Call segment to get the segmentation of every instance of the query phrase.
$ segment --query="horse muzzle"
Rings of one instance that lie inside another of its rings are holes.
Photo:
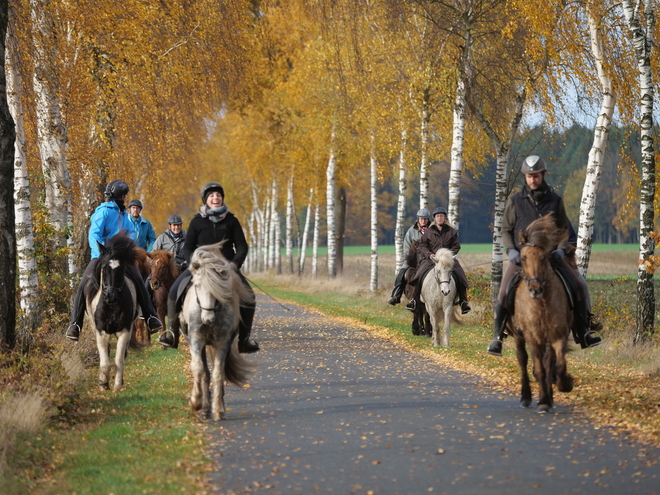
[[[158,290],[161,286],[162,285],[159,279],[156,279],[152,278],[150,282],[150,286],[153,291]]]
[[[201,314],[201,318],[202,322],[206,325],[211,325],[215,320],[215,311],[202,310]]]

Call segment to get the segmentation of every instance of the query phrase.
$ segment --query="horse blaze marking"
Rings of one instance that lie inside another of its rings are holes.
[[[113,269],[115,269],[119,267],[120,266],[120,262],[117,260],[113,259],[109,261],[109,266]]]

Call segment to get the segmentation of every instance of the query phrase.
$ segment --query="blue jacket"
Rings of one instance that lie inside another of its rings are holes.
[[[99,205],[96,209],[91,218],[88,239],[91,249],[91,259],[100,257],[100,251],[97,242],[105,246],[106,241],[121,232],[135,240],[136,234],[130,219],[131,217],[128,211],[121,212],[117,204],[113,201],[109,201]]]
[[[150,252],[156,239],[155,231],[152,226],[151,222],[139,216],[136,221],[129,213],[128,217],[136,233],[135,241],[138,246]]]

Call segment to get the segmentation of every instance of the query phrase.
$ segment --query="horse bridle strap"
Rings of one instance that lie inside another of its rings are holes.
[[[530,282],[534,281],[538,281],[541,285],[541,286],[545,286],[546,282],[546,281],[540,278],[536,277],[531,277],[529,278],[524,276],[524,272],[522,273],[523,277],[523,279],[529,287]],[[523,244],[523,247],[527,246],[532,247],[536,247],[535,244],[531,243],[527,243]]]
[[[195,296],[198,304],[201,310],[208,311],[214,311],[218,309],[220,305],[218,301],[216,299],[216,303],[214,307],[209,309],[210,308],[204,308],[201,304],[199,300],[196,288],[195,289]]]

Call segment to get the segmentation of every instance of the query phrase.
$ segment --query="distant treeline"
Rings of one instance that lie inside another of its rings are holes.
[[[589,153],[593,140],[593,129],[577,124],[565,130],[551,132],[540,126],[530,129],[512,155],[513,170],[509,172],[510,193],[516,192],[522,185],[522,178],[518,172],[522,160],[528,155],[537,154],[545,158],[548,168],[547,181],[564,199],[569,217],[577,229],[579,209]],[[638,204],[629,204],[628,198],[636,198],[635,194],[629,195],[631,181],[629,172],[640,160],[639,143],[634,134],[625,128],[613,127],[605,158],[595,214],[594,243],[638,243]],[[495,159],[486,155],[483,163],[466,163],[462,176],[460,218],[460,238],[463,243],[492,243],[492,232],[495,172]],[[369,245],[369,170],[365,166],[347,192],[346,246]],[[383,185],[379,193],[379,244],[394,244],[397,189],[397,179],[393,179]],[[432,165],[430,171],[429,210],[439,206],[447,207],[449,168],[449,162],[439,161]],[[407,208],[408,228],[414,221],[419,205],[419,171],[412,170],[408,177]]]

